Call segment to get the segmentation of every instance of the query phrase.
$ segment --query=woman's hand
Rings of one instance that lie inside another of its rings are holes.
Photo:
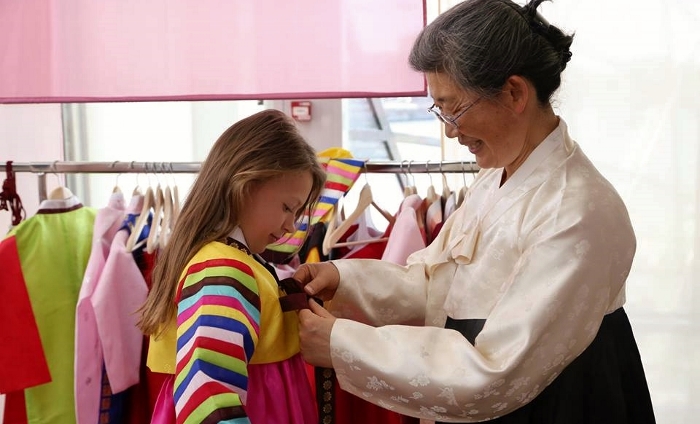
[[[299,311],[299,326],[300,348],[302,357],[308,363],[315,366],[328,368],[332,368],[330,341],[331,332],[336,318],[314,300],[309,299],[309,309],[303,309]]]
[[[304,285],[304,290],[310,295],[325,301],[332,299],[338,287],[340,277],[337,268],[331,263],[313,263],[301,265],[295,273],[293,277]]]

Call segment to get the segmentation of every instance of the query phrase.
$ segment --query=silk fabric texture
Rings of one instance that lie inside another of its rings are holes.
[[[374,260],[333,260],[341,275],[340,285],[329,307],[338,318],[331,333],[332,361],[342,388],[370,401],[405,414],[438,421],[473,422],[502,416],[533,400],[552,380],[591,343],[604,316],[624,305],[625,283],[637,245],[626,208],[620,197],[569,136],[564,120],[533,152],[521,167],[500,187],[502,169],[485,169],[480,172],[459,209],[447,220],[433,244],[409,257],[405,267]],[[486,319],[486,324],[472,346],[459,332],[443,329],[447,316],[457,319]]]

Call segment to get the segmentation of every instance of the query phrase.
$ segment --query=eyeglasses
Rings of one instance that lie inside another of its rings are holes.
[[[460,112],[456,116],[444,115],[434,103],[427,111],[432,113],[440,120],[445,123],[450,124],[456,128],[460,125],[456,122],[460,117],[475,105],[483,98],[483,96],[478,98],[474,101],[468,105]]]

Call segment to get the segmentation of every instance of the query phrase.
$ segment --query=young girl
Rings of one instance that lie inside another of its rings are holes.
[[[224,132],[213,146],[189,194],[168,244],[159,256],[153,275],[153,287],[141,311],[140,329],[151,336],[148,365],[152,371],[171,374],[161,390],[152,423],[310,423],[318,421],[315,403],[299,350],[296,313],[282,311],[279,299],[282,294],[274,270],[256,255],[288,233],[294,233],[294,222],[316,202],[325,180],[325,173],[317,161],[315,153],[298,132],[293,121],[280,111],[265,110],[236,123]]]

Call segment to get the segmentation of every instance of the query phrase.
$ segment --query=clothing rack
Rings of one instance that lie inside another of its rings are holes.
[[[56,161],[48,162],[11,163],[13,172],[36,173],[38,180],[39,198],[44,201],[47,197],[46,174],[105,173],[110,174],[133,173],[182,173],[187,174],[198,173],[202,162],[127,162],[123,161],[105,162],[81,162]],[[366,161],[364,169],[365,173],[398,173],[409,174],[432,173],[475,173],[479,171],[479,167],[475,162],[461,161],[424,161],[405,160],[401,161]],[[6,171],[6,162],[1,162],[0,171]]]

